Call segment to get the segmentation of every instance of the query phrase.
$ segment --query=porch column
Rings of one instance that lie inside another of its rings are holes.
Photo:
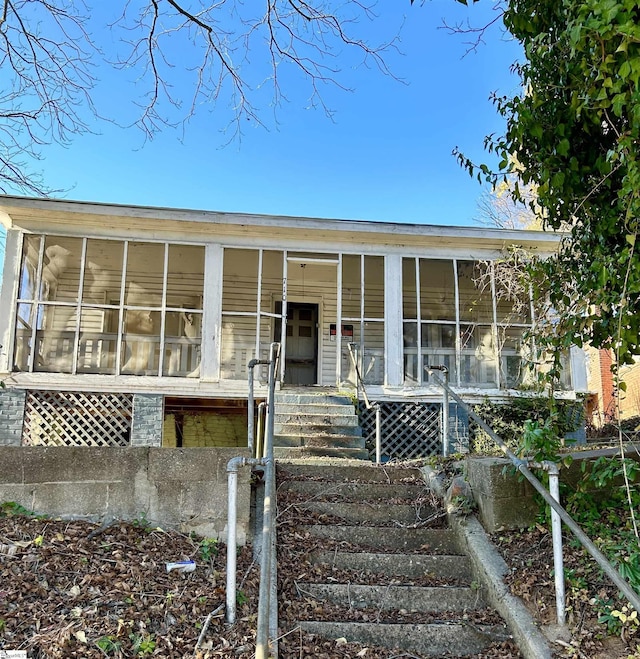
[[[392,386],[401,386],[404,381],[403,354],[402,307],[402,255],[385,255],[384,307],[385,313],[385,385]]]
[[[22,246],[22,233],[16,229],[8,229],[6,237],[5,258],[3,272],[2,289],[0,295],[0,308],[6,311],[0,317],[0,373],[8,373],[11,369],[10,359],[13,351],[12,347],[16,309],[15,302],[17,296],[20,277],[20,265]]]
[[[201,379],[207,381],[218,381],[220,376],[220,355],[222,300],[223,282],[223,248],[216,244],[206,245],[205,261],[202,344],[201,349]]]

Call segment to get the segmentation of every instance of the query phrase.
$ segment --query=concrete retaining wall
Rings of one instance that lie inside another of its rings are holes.
[[[535,490],[515,469],[508,459],[490,457],[484,458],[468,457],[466,461],[466,476],[471,486],[483,527],[490,533],[505,529],[525,528],[533,524],[540,509],[534,498]],[[587,460],[592,461],[602,456],[616,456],[619,450],[611,448],[575,452],[571,454],[573,461],[569,468],[562,468],[560,472],[560,483],[575,485],[582,475],[582,461]],[[640,461],[639,447],[628,445],[627,450],[627,457]]]
[[[132,520],[144,517],[152,524],[226,541],[227,523],[227,481],[226,466],[229,459],[238,455],[249,456],[247,449],[229,448],[199,448],[173,449],[145,447],[107,448],[79,447],[28,447],[0,446],[0,502],[13,501],[36,513],[65,518],[79,518],[101,521],[116,519]],[[238,543],[245,544],[249,534],[250,494],[250,470],[243,467],[238,475]]]

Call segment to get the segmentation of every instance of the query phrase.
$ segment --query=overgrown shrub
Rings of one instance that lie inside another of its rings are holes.
[[[487,400],[480,404],[474,406],[474,410],[496,433],[515,454],[520,453],[528,423],[529,433],[536,423],[539,428],[547,427],[552,422],[559,438],[563,438],[568,434],[577,430],[584,422],[584,409],[581,402],[551,400],[547,397],[524,397],[511,399],[508,403],[498,403]],[[470,451],[475,454],[502,455],[501,451],[487,434],[472,420],[470,426]]]

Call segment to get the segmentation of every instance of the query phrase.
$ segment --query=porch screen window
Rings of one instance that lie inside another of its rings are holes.
[[[184,376],[198,377],[199,373],[204,273],[204,247],[176,244],[28,235],[24,238],[13,358],[15,370],[72,373]]]
[[[528,298],[514,307],[506,283],[498,280],[492,264],[469,260],[446,260],[414,258],[404,258],[403,263],[403,321],[405,381],[412,384],[424,384],[429,382],[428,366],[433,365],[444,365],[448,368],[450,381],[454,385],[484,388],[514,388],[528,385],[526,361],[532,351],[522,336],[531,326],[531,311]]]
[[[355,343],[357,347],[357,360],[361,376],[366,384],[383,384],[385,369],[384,332],[384,260],[383,256],[353,255],[342,255],[342,379],[355,383],[355,375],[351,359],[348,353],[348,343]]]
[[[275,300],[281,297],[283,282],[283,252],[276,250],[224,248],[221,338],[221,378],[226,379],[247,381],[247,363],[254,358],[267,360],[269,355],[269,346],[274,339],[275,323],[282,318],[282,313],[275,308]],[[266,378],[266,368],[260,374],[261,379]]]

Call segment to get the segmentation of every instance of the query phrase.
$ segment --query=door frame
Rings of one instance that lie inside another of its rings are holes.
[[[316,385],[322,385],[323,361],[323,338],[322,334],[323,322],[323,296],[292,296],[287,298],[287,311],[290,304],[299,305],[315,305],[317,309],[316,361]],[[286,357],[286,324],[287,318],[283,315],[281,327],[281,335],[278,337],[274,326],[274,341],[281,342],[282,350],[280,357],[280,369],[279,378],[282,385],[284,385],[284,373]],[[282,298],[275,298],[273,305],[274,315],[277,303],[282,304]]]

